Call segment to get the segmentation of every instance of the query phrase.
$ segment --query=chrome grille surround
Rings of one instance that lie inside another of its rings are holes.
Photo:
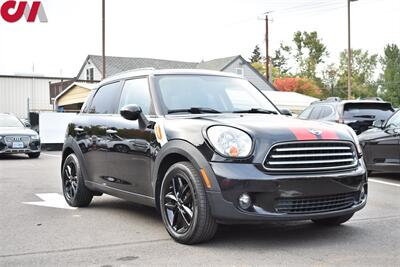
[[[7,145],[8,146],[10,147],[11,146],[13,142],[23,142],[25,147],[29,146],[31,139],[29,136],[20,136],[15,135],[11,136],[5,136],[4,139]]]
[[[358,160],[356,150],[354,145],[352,142],[344,141],[331,141],[318,140],[314,141],[299,141],[279,143],[272,145],[263,162],[263,166],[267,171],[276,172],[283,172],[302,171],[306,172],[317,171],[342,170],[353,168],[357,166]]]

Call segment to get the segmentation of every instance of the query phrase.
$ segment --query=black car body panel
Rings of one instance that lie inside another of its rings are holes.
[[[205,187],[213,216],[222,223],[273,220],[296,220],[328,217],[337,214],[350,214],[360,209],[366,204],[366,195],[360,196],[361,191],[367,192],[367,175],[363,161],[356,151],[355,139],[347,126],[324,122],[303,121],[276,114],[236,114],[230,113],[208,114],[165,114],[154,86],[154,76],[159,75],[180,74],[221,76],[241,78],[237,76],[218,72],[174,70],[144,70],[118,76],[99,84],[99,88],[115,80],[119,80],[124,88],[124,80],[135,78],[147,79],[152,102],[149,107],[147,116],[148,124],[144,125],[140,120],[132,121],[124,119],[121,115],[113,113],[107,115],[90,113],[90,103],[92,99],[88,100],[82,111],[70,124],[67,130],[63,151],[63,162],[69,153],[76,153],[82,167],[86,186],[94,191],[109,194],[143,204],[158,207],[160,185],[166,171],[172,164],[182,161],[189,161],[199,173],[203,171],[211,184]],[[314,145],[326,145],[336,150],[336,143],[346,146],[352,158],[354,165],[350,167],[332,170],[308,171],[271,172],[265,169],[264,164],[270,150],[274,145],[287,143],[297,145],[305,142]],[[246,132],[251,138],[253,143],[250,155],[240,158],[230,158],[218,153],[207,136],[207,130],[218,125],[231,127]],[[313,199],[322,205],[336,201],[347,201],[346,205],[311,211],[306,209],[293,214],[289,211],[279,213],[276,206],[279,201],[296,201],[304,198]],[[238,206],[237,199],[241,193],[248,193],[253,196],[255,202],[252,208],[245,211]]]
[[[365,162],[369,171],[390,172],[400,172],[400,112],[398,111],[380,128],[373,128],[361,134],[359,137],[360,142],[363,148]]]
[[[15,121],[17,123],[12,127],[2,127],[1,120],[0,123],[0,154],[20,154],[39,153],[41,149],[41,144],[40,139],[38,133],[24,126],[24,125],[20,120],[13,116],[8,114],[0,114],[0,121],[2,118],[9,118]]]

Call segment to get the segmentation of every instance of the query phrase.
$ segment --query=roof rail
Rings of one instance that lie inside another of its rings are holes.
[[[359,100],[368,100],[383,101],[381,102],[385,101],[381,98],[379,97],[369,97],[363,98],[359,97],[359,98],[356,99]]]
[[[341,100],[341,98],[339,97],[329,97],[325,100],[323,101],[328,102],[340,102]]]

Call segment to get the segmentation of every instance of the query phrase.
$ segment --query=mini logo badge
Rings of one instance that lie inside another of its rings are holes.
[[[309,132],[314,135],[316,136],[320,136],[322,133],[322,131],[320,130],[313,129],[309,129]]]

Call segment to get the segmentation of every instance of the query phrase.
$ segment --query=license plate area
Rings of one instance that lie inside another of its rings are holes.
[[[24,143],[22,142],[13,142],[12,144],[12,148],[15,149],[20,149],[24,148]]]

